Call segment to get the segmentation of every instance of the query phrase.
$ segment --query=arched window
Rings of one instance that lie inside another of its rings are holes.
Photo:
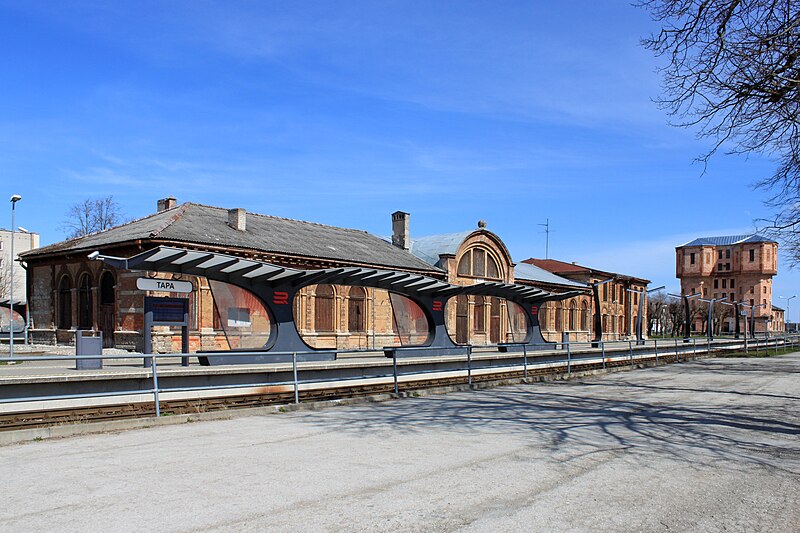
[[[481,332],[485,331],[485,315],[486,305],[484,296],[476,296],[473,311],[473,330],[477,332]]]
[[[538,318],[540,330],[545,331],[550,331],[549,318],[549,308],[547,303],[539,308],[538,314]]]
[[[479,248],[474,248],[464,253],[459,262],[457,272],[458,276],[472,276],[480,278],[501,279],[500,269],[496,260],[486,250]]]
[[[619,316],[618,320],[619,322],[619,327],[618,332],[621,334],[625,333],[624,321],[624,317],[623,316]]]
[[[570,303],[569,314],[569,327],[570,331],[576,331],[577,321],[576,317],[577,311],[577,305],[574,300]]]
[[[329,332],[333,331],[334,323],[334,294],[333,287],[329,285],[325,285],[321,284],[316,287],[315,294],[315,330],[318,332]]]
[[[602,323],[603,331],[606,333],[610,333],[609,324],[609,316],[603,313],[602,318]]]
[[[58,328],[63,329],[70,329],[72,326],[71,322],[72,312],[72,298],[71,289],[72,289],[70,277],[64,274],[59,283],[58,292]]]
[[[80,278],[78,290],[78,327],[81,329],[90,329],[93,327],[92,298],[91,279],[89,273],[84,273]]]
[[[555,331],[563,331],[562,313],[562,309],[560,304],[556,304],[555,311]]]
[[[588,331],[589,315],[588,304],[584,301],[581,305],[581,312],[580,327],[582,331]]]
[[[366,330],[365,326],[366,318],[366,292],[364,288],[358,287],[351,287],[349,292],[348,309],[348,330],[351,332],[362,332]]]

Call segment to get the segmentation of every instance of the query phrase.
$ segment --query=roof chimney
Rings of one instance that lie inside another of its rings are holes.
[[[246,231],[246,209],[241,208],[228,209],[228,225],[235,229],[239,231]]]
[[[175,207],[177,204],[176,198],[171,196],[166,198],[158,200],[157,205],[157,211],[160,212]]]
[[[409,214],[401,211],[397,211],[392,214],[392,244],[405,250],[409,250],[411,241],[410,237]]]

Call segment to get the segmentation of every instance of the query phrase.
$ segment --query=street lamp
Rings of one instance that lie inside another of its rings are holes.
[[[779,298],[787,300],[786,301],[786,308],[784,324],[790,319],[789,305],[791,300],[792,299],[796,297],[796,295],[791,295],[793,296],[787,297],[779,296]],[[785,325],[783,329],[786,329]]]
[[[10,298],[10,340],[9,349],[10,357],[14,357],[14,297],[13,293],[14,285],[14,252],[15,230],[15,204],[23,198],[19,195],[16,194],[11,196],[10,201],[12,205],[11,237],[10,258],[10,290],[9,294]]]

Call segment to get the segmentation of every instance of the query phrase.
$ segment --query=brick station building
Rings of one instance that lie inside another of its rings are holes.
[[[596,309],[594,299],[588,294],[557,302],[550,302],[540,310],[539,320],[543,331],[549,332],[545,339],[553,341],[561,341],[562,332],[569,332],[571,340],[586,341],[592,338],[594,323],[593,317],[600,312],[604,340],[621,340],[635,338],[635,327],[639,309],[640,298],[644,297],[642,304],[642,330],[644,335],[647,329],[647,307],[646,294],[639,294],[645,291],[650,281],[642,278],[585,267],[574,262],[570,263],[551,259],[528,258],[522,262],[545,270],[562,278],[589,285],[609,280],[610,281],[599,286],[600,309]]]
[[[778,258],[778,244],[773,240],[756,234],[699,238],[676,248],[676,276],[681,280],[681,294],[702,294],[702,298],[710,299],[727,298],[727,302],[741,302],[750,306],[755,306],[756,332],[774,331],[775,327],[768,324],[773,317],[773,307],[772,278],[777,274]],[[698,316],[693,322],[694,330],[702,330],[703,319]],[[733,331],[733,318],[729,317],[724,319],[724,328]],[[782,312],[775,317],[783,325]],[[746,309],[749,317],[750,310]]]
[[[189,295],[171,294],[189,299],[190,351],[261,347],[269,327],[269,314],[249,291],[199,277],[167,273],[122,271],[86,257],[94,251],[113,256],[128,257],[160,245],[217,252],[293,268],[314,269],[356,266],[410,272],[462,285],[491,280],[522,284],[556,292],[583,291],[588,302],[589,288],[583,281],[562,277],[528,263],[515,264],[502,239],[480,222],[477,228],[458,233],[411,238],[409,214],[398,211],[392,215],[392,239],[378,237],[367,232],[192,203],[177,204],[174,198],[159,199],[156,213],[104,231],[47,246],[21,255],[28,274],[27,290],[31,307],[31,335],[36,343],[73,343],[76,329],[102,330],[106,345],[135,350],[143,348],[143,304],[145,296],[166,296],[170,294],[138,290],[135,281],[141,277],[179,279],[193,283]],[[314,348],[361,349],[422,342],[427,335],[427,323],[421,310],[411,301],[380,289],[326,285],[306,286],[294,301],[295,322],[303,340]],[[456,341],[478,345],[521,340],[525,330],[525,318],[515,304],[498,298],[462,295],[448,300],[446,311],[448,330]],[[178,332],[165,327],[155,327],[154,348],[162,352],[179,350]],[[591,322],[586,321],[586,334],[577,340],[590,337]],[[560,331],[550,331],[550,336],[560,338]]]

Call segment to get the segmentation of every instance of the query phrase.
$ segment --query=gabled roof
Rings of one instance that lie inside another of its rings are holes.
[[[590,268],[575,263],[571,263],[550,259],[542,259],[530,258],[522,261],[522,263],[536,266],[552,273],[567,276],[571,274],[579,274],[596,275],[602,277],[615,278],[633,280],[645,284],[649,284],[650,280],[633,276]]]
[[[161,242],[194,244],[296,256],[389,267],[397,269],[442,273],[438,269],[409,253],[365,231],[324,225],[320,224],[252,213],[247,213],[246,230],[241,232],[228,225],[228,209],[193,203],[185,203],[180,205],[104,231],[61,242],[22,254],[27,260],[54,254],[88,252],[109,246],[144,240],[157,244]]]
[[[716,236],[714,237],[703,237],[695,239],[678,247],[679,248],[693,246],[729,246],[737,244],[749,243],[772,242],[777,242],[772,239],[756,234],[750,234],[748,235]]]
[[[515,279],[529,281],[580,288],[588,288],[588,284],[572,280],[558,276],[544,269],[532,264],[524,262],[516,264],[514,271],[514,275]]]

